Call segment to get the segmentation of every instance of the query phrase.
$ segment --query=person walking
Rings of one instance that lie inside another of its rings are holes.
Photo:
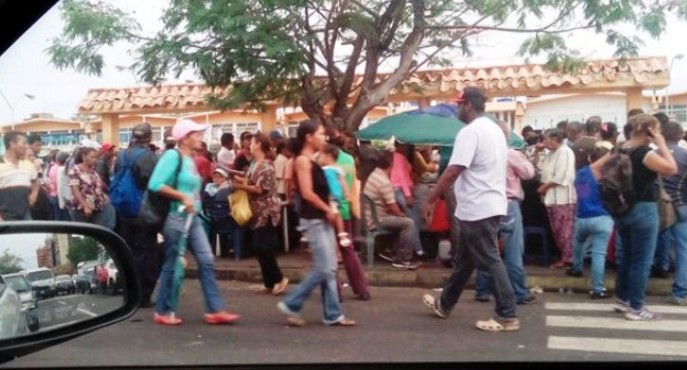
[[[322,149],[325,142],[325,129],[317,120],[309,120],[299,125],[293,152],[298,155],[295,161],[295,175],[300,202],[298,209],[302,224],[307,228],[308,240],[313,261],[311,270],[300,284],[278,303],[278,309],[287,316],[288,323],[297,326],[303,326],[307,322],[299,315],[305,301],[317,286],[321,287],[324,313],[323,322],[327,325],[354,326],[356,322],[345,317],[341,309],[337,293],[337,283],[336,279],[337,263],[335,250],[336,246],[336,238],[332,224],[337,216],[336,212],[330,207],[328,186],[323,170],[314,162],[313,158],[316,152]]]
[[[275,254],[279,244],[279,232],[278,227],[280,220],[280,205],[277,193],[275,170],[273,163],[273,154],[269,137],[263,133],[257,133],[251,138],[250,150],[253,161],[250,166],[246,178],[235,177],[234,189],[247,191],[249,198],[249,202],[253,217],[250,223],[251,232],[251,244],[259,263],[262,275],[264,288],[261,292],[277,295],[283,293],[287,286],[289,281],[283,274],[278,265]]]
[[[141,308],[148,308],[154,305],[151,298],[160,274],[163,252],[157,242],[158,231],[138,221],[137,215],[128,215],[122,211],[117,211],[117,229],[120,236],[124,239],[131,249],[141,285]],[[120,183],[112,186],[134,186],[130,191],[140,194],[139,199],[143,200],[143,194],[148,184],[158,159],[156,153],[150,149],[149,145],[152,139],[152,127],[146,123],[142,123],[135,126],[132,130],[132,140],[126,150],[121,150],[115,163],[115,179],[121,179],[126,171],[130,169],[134,182],[127,184]],[[137,207],[133,205],[135,209],[140,209],[140,202]]]
[[[70,210],[69,211],[71,220],[78,222],[84,222],[96,224],[111,230],[115,229],[116,223],[116,216],[114,208],[111,204],[106,191],[106,186],[95,170],[95,164],[99,155],[99,150],[95,148],[89,147],[87,148],[82,148],[77,155],[75,162],[75,166],[69,171],[69,177],[68,184],[71,190],[73,198]]]
[[[194,152],[202,148],[203,133],[209,126],[181,118],[173,127],[172,133],[179,150],[167,150],[162,156],[154,169],[147,189],[171,200],[170,211],[163,226],[164,244],[164,257],[153,319],[155,323],[163,325],[179,325],[183,323],[182,319],[174,315],[177,307],[169,301],[172,297],[176,262],[178,257],[176,247],[179,240],[185,232],[186,216],[193,216],[187,239],[188,250],[197,261],[199,279],[203,293],[206,312],[203,320],[209,324],[229,324],[237,321],[240,316],[225,311],[215,275],[214,260],[202,221],[198,216],[201,209],[200,195],[202,180],[194,164]],[[177,173],[180,163],[182,168]]]
[[[658,191],[657,182],[658,176],[675,176],[678,172],[677,164],[660,131],[659,123],[655,117],[645,114],[639,114],[631,118],[629,122],[632,126],[630,140],[624,143],[622,148],[629,153],[632,169],[632,189],[634,193],[635,202],[629,213],[617,219],[616,224],[621,241],[623,254],[619,263],[616,281],[616,292],[617,300],[613,307],[616,312],[624,313],[626,319],[636,321],[658,320],[660,316],[648,310],[645,306],[645,293],[657,242],[659,222],[658,207]],[[650,144],[657,146],[657,151],[652,150]]]
[[[507,150],[506,140],[502,131],[495,122],[485,116],[485,104],[487,99],[484,90],[476,87],[467,87],[456,100],[459,107],[458,118],[467,124],[456,137],[449,165],[442,175],[435,189],[428,199],[424,214],[429,218],[434,204],[455,181],[454,190],[457,203],[455,215],[460,225],[459,242],[454,255],[454,266],[450,277],[444,286],[441,296],[437,298],[429,294],[424,295],[423,302],[436,316],[447,319],[456,304],[475,268],[488,272],[488,281],[496,300],[495,316],[489,320],[477,321],[476,326],[479,330],[495,332],[520,330],[520,322],[517,317],[515,295],[504,264],[498,252],[498,234],[500,219],[507,214],[508,204],[506,196]]]

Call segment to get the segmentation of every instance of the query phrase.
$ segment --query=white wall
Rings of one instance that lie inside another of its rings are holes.
[[[608,121],[617,123],[620,127],[625,124],[626,110],[626,100],[624,95],[618,95],[591,94],[589,95],[577,95],[545,101],[535,102],[528,102],[526,108],[524,125],[530,125],[536,129],[543,129],[555,127],[557,123],[564,120],[584,122],[588,117],[597,115],[601,117],[604,122]]]

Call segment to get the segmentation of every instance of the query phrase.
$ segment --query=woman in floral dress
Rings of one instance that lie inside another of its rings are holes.
[[[69,172],[68,184],[72,192],[73,198],[69,212],[72,220],[78,222],[93,223],[112,230],[115,226],[116,220],[115,210],[111,204],[105,189],[105,184],[95,170],[95,164],[100,153],[97,148],[82,148],[77,154],[75,161],[75,165]]]

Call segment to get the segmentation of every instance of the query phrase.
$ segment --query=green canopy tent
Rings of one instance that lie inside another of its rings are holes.
[[[381,120],[358,132],[357,136],[359,140],[369,141],[376,140],[389,140],[393,137],[397,140],[406,143],[415,145],[444,146],[452,147],[454,143],[456,135],[466,124],[454,117],[449,117],[426,113],[421,113],[407,112],[388,117]],[[511,148],[520,149],[525,147],[524,141],[512,131],[508,144]]]
[[[453,146],[454,141],[457,133],[466,125],[455,118],[445,117],[428,114],[416,114],[402,113],[393,116],[387,117],[358,132],[357,137],[361,140],[371,141],[372,140],[389,140],[393,137],[397,140],[406,143],[417,145],[446,146]]]
[[[424,109],[402,113],[384,118],[357,133],[358,139],[366,141],[381,140],[390,140],[392,137],[399,141],[410,144],[417,145],[439,146],[442,160],[440,166],[440,173],[445,169],[451,154],[456,135],[466,124],[456,118],[456,105],[442,104]],[[510,148],[521,149],[525,148],[525,142],[512,131],[508,143]],[[490,117],[495,122],[496,118]]]

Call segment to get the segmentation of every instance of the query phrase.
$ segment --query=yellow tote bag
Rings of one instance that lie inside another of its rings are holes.
[[[249,204],[248,195],[245,191],[241,190],[237,190],[230,194],[228,198],[230,206],[230,212],[232,217],[236,222],[239,226],[243,226],[248,223],[253,216],[251,209]]]

